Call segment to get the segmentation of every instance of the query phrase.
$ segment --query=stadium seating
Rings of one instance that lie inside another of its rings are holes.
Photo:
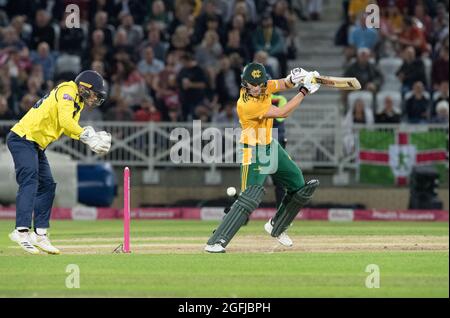
[[[70,72],[68,73],[78,74],[81,70],[81,60],[80,56],[75,55],[63,54],[57,58],[56,63],[56,76],[61,75],[59,74]]]
[[[348,111],[353,110],[354,104],[357,99],[362,99],[365,105],[365,107],[371,107],[372,109],[373,103],[373,95],[371,92],[365,91],[357,91],[350,93],[348,97]]]
[[[389,96],[392,97],[394,110],[399,113],[401,113],[401,105],[402,101],[401,94],[399,91],[389,91],[385,90],[387,91],[382,91],[377,94],[376,99],[376,106],[375,110],[377,114],[382,112],[383,111],[385,98]]]
[[[400,91],[401,83],[398,79],[396,75],[396,71],[400,68],[403,62],[401,58],[391,57],[385,58],[380,59],[379,64],[379,68],[384,78],[384,82],[380,90],[396,90]]]

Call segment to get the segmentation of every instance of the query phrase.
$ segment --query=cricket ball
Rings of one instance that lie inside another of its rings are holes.
[[[236,188],[234,187],[228,187],[226,191],[228,196],[234,196],[236,193]]]

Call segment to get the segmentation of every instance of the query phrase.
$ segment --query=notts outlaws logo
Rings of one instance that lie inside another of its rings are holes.
[[[260,70],[253,70],[251,74],[253,78],[260,78],[261,76],[262,75]]]

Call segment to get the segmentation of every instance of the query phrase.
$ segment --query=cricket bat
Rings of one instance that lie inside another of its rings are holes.
[[[320,75],[322,76],[314,77],[313,82],[320,84],[325,86],[332,87],[343,90],[357,90],[361,89],[361,86],[357,78],[353,77],[342,77],[324,76]]]

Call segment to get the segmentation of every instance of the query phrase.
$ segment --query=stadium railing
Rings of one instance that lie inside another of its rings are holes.
[[[59,140],[50,145],[47,149],[60,153],[69,154],[75,160],[85,163],[92,163],[98,161],[107,161],[116,166],[142,167],[151,170],[163,167],[197,167],[213,169],[220,167],[237,167],[239,131],[226,124],[204,123],[194,125],[190,122],[171,123],[167,122],[148,122],[144,123],[128,122],[103,122],[85,122],[80,125],[91,125],[97,130],[105,130],[111,133],[113,137],[113,142],[110,152],[104,156],[97,155],[88,149],[86,145],[80,142],[64,136]],[[351,127],[343,126],[341,118],[332,113],[326,113],[324,108],[323,116],[315,121],[306,115],[303,121],[286,120],[287,151],[296,162],[306,171],[319,168],[358,171],[358,143],[359,132],[362,128],[377,131],[407,132],[428,131],[434,130],[443,131],[448,135],[448,124],[378,124],[366,125],[356,124]],[[201,154],[208,153],[207,145],[211,146],[211,136],[222,132],[222,137],[214,139],[219,143],[217,156],[211,161],[204,160]],[[5,136],[15,121],[0,121],[0,151],[7,151],[5,143]],[[173,160],[170,156],[178,153],[184,149],[188,162],[181,163]],[[178,139],[183,135],[189,138],[184,141]],[[174,151],[175,143],[178,150]],[[229,131],[224,134],[226,127]]]

